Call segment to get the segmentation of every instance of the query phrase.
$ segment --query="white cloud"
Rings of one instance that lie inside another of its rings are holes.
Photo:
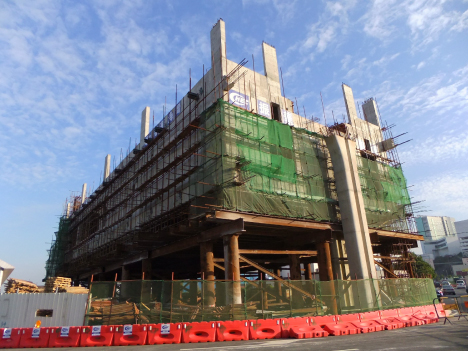
[[[448,215],[454,217],[458,220],[463,220],[467,218],[466,207],[466,202],[468,198],[468,175],[461,173],[449,173],[436,176],[431,176],[415,184],[413,196],[416,201],[425,200],[423,205],[432,211],[425,215],[441,216]]]

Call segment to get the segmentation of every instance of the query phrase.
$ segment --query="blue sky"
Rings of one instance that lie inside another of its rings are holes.
[[[256,71],[263,72],[261,46],[263,40],[276,47],[284,81],[286,96],[304,106],[307,116],[314,115],[323,121],[320,100],[321,91],[327,115],[342,116],[345,112],[341,91],[342,81],[352,87],[356,101],[361,102],[370,97],[377,99],[383,120],[394,125],[393,135],[409,132],[402,140],[413,139],[398,149],[414,202],[426,200],[419,205],[420,214],[447,215],[463,221],[468,216],[468,2],[433,0],[396,1],[388,0],[360,1],[269,1],[7,1],[0,2],[0,253],[0,258],[16,267],[13,277],[40,282],[44,275],[44,266],[48,249],[66,198],[74,191],[79,192],[84,181],[92,189],[98,187],[106,153],[118,159],[122,148],[125,154],[130,139],[139,138],[140,114],[144,106],[150,106],[159,121],[166,96],[169,109],[174,104],[176,84],[180,94],[188,91],[190,67],[194,82],[201,77],[203,64],[210,66],[209,31],[219,17],[226,21],[228,58],[235,61],[247,59],[251,68],[253,53]]]

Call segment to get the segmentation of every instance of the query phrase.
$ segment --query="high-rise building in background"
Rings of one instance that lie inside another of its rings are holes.
[[[457,233],[458,239],[460,243],[460,247],[463,257],[463,263],[464,265],[468,265],[468,220],[464,220],[460,221],[454,222]]]
[[[416,224],[419,234],[423,235],[425,240],[421,244],[422,251],[424,256],[432,255],[432,259],[436,257],[448,255],[455,255],[461,252],[456,229],[455,226],[455,219],[450,217],[442,216],[420,216],[416,218]]]

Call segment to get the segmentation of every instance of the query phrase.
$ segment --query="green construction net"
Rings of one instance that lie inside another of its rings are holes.
[[[92,283],[86,317],[86,324],[93,325],[139,324],[227,320],[237,320],[344,314],[432,304],[436,296],[432,279],[391,279],[381,280],[329,281],[323,282],[312,280],[290,281],[262,280],[236,282],[228,281],[142,281],[98,282]]]
[[[64,258],[66,244],[68,232],[69,223],[69,219],[62,215],[59,220],[59,224],[58,231],[54,233],[55,237],[52,241],[51,246],[49,250],[49,256],[46,262],[46,276],[44,281],[49,277],[53,277],[57,276],[58,270],[62,266]]]
[[[315,133],[294,128],[235,107],[220,100],[201,116],[200,125],[205,131],[203,137],[203,153],[209,157],[191,178],[191,191],[197,191],[194,207],[203,210],[208,206],[216,206],[224,209],[289,217],[314,219],[320,221],[337,221],[337,205],[335,189],[327,165],[329,156],[322,137]]]
[[[406,218],[407,210],[407,206],[411,204],[406,182],[401,167],[394,167],[359,156],[358,157],[358,168],[368,224],[370,227],[390,230],[407,231],[408,229]]]

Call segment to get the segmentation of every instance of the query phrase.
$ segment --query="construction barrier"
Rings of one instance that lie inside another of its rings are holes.
[[[273,319],[269,320],[265,319],[259,319],[257,320],[249,321],[250,325],[249,327],[250,335],[250,340],[264,339],[268,339],[281,338],[281,323],[280,319]]]
[[[148,334],[146,325],[133,325],[129,324],[129,325],[120,326],[116,326],[115,328],[113,346],[121,346],[144,345],[147,343],[147,336]]]
[[[195,322],[191,323],[183,323],[182,338],[182,342],[185,343],[214,342],[216,341],[216,326],[215,322]]]
[[[114,333],[114,326],[93,326],[91,327],[83,327],[82,330],[80,342],[80,346],[88,347],[95,346],[111,346],[113,341]]]
[[[19,346],[21,335],[21,328],[0,328],[0,348],[18,348]]]
[[[374,312],[369,312],[361,313],[359,314],[359,318],[361,322],[361,324],[362,328],[363,327],[367,325],[362,323],[371,323],[369,324],[375,327],[375,331],[382,331],[388,329],[395,329],[397,328],[390,324],[389,322],[390,326],[388,328],[386,324],[386,323],[381,320],[380,314],[379,310]]]
[[[19,348],[44,348],[48,347],[49,340],[50,336],[50,328],[21,328],[21,338]]]
[[[388,323],[396,324],[397,328],[402,328],[407,326],[406,322],[400,319],[398,315],[397,310],[393,309],[390,310],[380,311],[381,317],[381,319],[386,321]]]
[[[299,317],[295,318],[281,319],[282,333],[282,338],[295,338],[299,339],[306,338],[315,338],[328,336],[328,332],[324,331],[321,327],[310,324],[310,317]]]
[[[435,318],[428,315],[426,311],[425,306],[419,306],[413,308],[413,316],[418,319],[423,320],[425,324],[429,324],[437,322],[438,320],[435,316]]]
[[[148,345],[161,344],[177,344],[181,343],[182,331],[182,323],[166,324],[158,324],[148,325]]]
[[[374,332],[378,330],[383,330],[384,328],[380,325],[377,323],[373,321],[361,321],[360,316],[357,312],[356,314],[349,314],[337,316],[337,320],[338,324],[346,323],[350,323],[354,327],[358,328],[360,334],[361,333],[365,333]]]
[[[412,308],[411,307],[409,308],[403,308],[396,310],[400,319],[404,321],[405,321],[407,326],[413,326],[422,325],[426,323],[424,321],[414,317]]]
[[[217,322],[216,335],[216,341],[234,341],[249,340],[249,321],[225,321],[221,322]]]
[[[51,327],[50,330],[50,337],[48,347],[78,347],[80,342],[81,332],[80,334],[81,328],[79,327]]]

